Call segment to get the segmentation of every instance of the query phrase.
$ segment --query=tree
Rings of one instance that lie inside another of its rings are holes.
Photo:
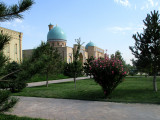
[[[71,77],[74,77],[75,73],[75,71],[74,62],[72,63],[65,63],[64,66],[64,75]],[[82,62],[78,60],[77,63],[76,69],[77,73],[76,72],[76,77],[82,76],[83,75],[83,71]]]
[[[0,21],[2,22],[12,20],[15,18],[21,18],[19,19],[23,18],[23,15],[21,13],[27,10],[29,10],[29,9],[32,5],[34,3],[33,0],[21,0],[18,5],[16,4],[11,6],[7,6],[5,3],[1,2],[0,3]],[[1,87],[0,89],[0,112],[2,112],[7,111],[7,110],[15,105],[17,101],[18,100],[12,97],[11,99],[10,94],[10,92],[5,90],[1,90]],[[0,34],[0,73],[3,69],[8,59],[4,56],[3,51],[3,49],[6,43],[10,41],[10,36],[2,34]],[[8,75],[5,76],[5,77],[1,77],[3,78],[7,77]],[[2,74],[0,74],[0,76],[2,76]],[[1,78],[0,79],[1,81]]]
[[[135,45],[129,47],[133,54],[137,60],[136,61],[137,66],[142,67],[140,68],[146,69],[149,71],[151,70],[154,75],[153,78],[153,85],[154,91],[158,91],[157,90],[156,76],[160,67],[160,22],[159,15],[158,11],[154,11],[150,13],[152,14],[147,14],[147,16],[145,20],[143,20],[143,22],[145,26],[145,28],[143,28],[143,33],[138,33],[133,35],[133,37],[135,41]]]
[[[60,55],[57,50],[58,49],[55,49],[47,43],[42,42],[40,46],[35,49],[33,53],[32,58],[35,61],[33,62],[36,66],[36,62],[37,64],[38,62],[42,64],[40,67],[39,71],[43,74],[47,75],[46,76],[46,85],[48,88],[48,75],[51,73],[56,73],[58,69],[59,71],[60,69],[62,64],[61,61],[62,61]]]
[[[12,6],[7,6],[5,3],[1,2],[0,3],[0,21],[2,22],[12,20],[16,18],[22,19],[23,17],[24,16],[20,13],[22,13],[27,10],[29,10],[34,3],[34,1],[32,0],[21,0],[17,3],[19,4],[10,5]]]
[[[74,67],[74,77],[75,89],[76,87],[76,83],[77,71],[78,73],[77,68],[77,63],[79,58],[80,52],[81,47],[83,43],[81,45],[81,39],[79,38],[80,39],[75,39],[75,40],[77,43],[77,48],[75,52],[73,49],[73,53],[74,61],[73,59]]]

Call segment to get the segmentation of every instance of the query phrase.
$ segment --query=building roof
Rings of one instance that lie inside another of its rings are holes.
[[[87,50],[89,46],[96,46],[93,42],[89,42],[85,47]]]
[[[60,27],[56,26],[54,27],[48,32],[47,37],[47,41],[66,41],[67,40],[66,35],[62,29]]]

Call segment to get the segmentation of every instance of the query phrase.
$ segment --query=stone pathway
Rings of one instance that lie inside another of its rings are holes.
[[[7,114],[11,114],[21,116],[26,116],[36,118],[42,118],[52,120],[160,120],[160,105],[144,104],[130,104],[118,103],[104,102],[92,101],[74,100],[62,99],[46,98],[26,97],[19,97],[20,99],[19,101],[13,109],[13,111]]]
[[[49,84],[56,83],[66,82],[73,81],[73,78],[69,78],[67,79],[53,80],[49,80]],[[46,85],[46,81],[41,81],[43,82],[38,82],[28,83],[28,86],[26,87],[32,87],[39,86]],[[90,79],[89,78],[91,77],[80,77],[76,78],[76,80]]]

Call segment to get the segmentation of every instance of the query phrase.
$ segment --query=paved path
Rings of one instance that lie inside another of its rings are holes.
[[[53,80],[49,80],[49,84],[56,83],[66,82],[73,81],[73,78],[69,78],[67,79]],[[43,82],[38,82],[28,83],[28,86],[26,87],[32,87],[39,86],[46,85],[46,81],[41,81]],[[78,80],[87,79],[91,77],[79,77],[75,79]]]
[[[41,118],[53,120],[160,120],[160,105],[142,104],[130,104],[118,103],[104,102],[92,101],[74,100],[62,99],[46,98],[26,97],[20,97],[19,96],[20,100],[16,105],[13,110],[10,114],[21,116],[26,116],[36,118]]]

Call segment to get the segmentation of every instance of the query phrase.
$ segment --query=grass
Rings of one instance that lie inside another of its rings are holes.
[[[0,114],[0,120],[43,120],[45,119],[34,118],[24,117],[20,117],[13,115]]]
[[[28,81],[27,80],[28,83],[35,82],[46,81],[46,79],[45,75],[40,75],[38,74],[34,76]],[[62,74],[57,74],[59,75],[49,75],[48,79],[51,80],[65,79],[69,78],[69,77]]]
[[[54,98],[74,99],[87,100],[98,100],[102,101],[119,102],[139,103],[153,103],[160,104],[160,94],[159,92],[155,92],[153,91],[152,82],[152,78],[150,77],[147,78],[143,77],[127,77],[125,81],[120,84],[113,92],[109,97],[110,98],[106,99],[100,86],[96,83],[95,83],[93,79],[90,79],[77,81],[77,86],[76,90],[74,87],[74,83],[72,82],[62,83],[54,84],[50,84],[48,88],[44,86],[35,87],[31,88],[25,88],[22,92],[14,94],[14,95],[19,96],[28,96],[35,97]],[[159,87],[160,89],[160,78],[157,78],[158,89]]]

